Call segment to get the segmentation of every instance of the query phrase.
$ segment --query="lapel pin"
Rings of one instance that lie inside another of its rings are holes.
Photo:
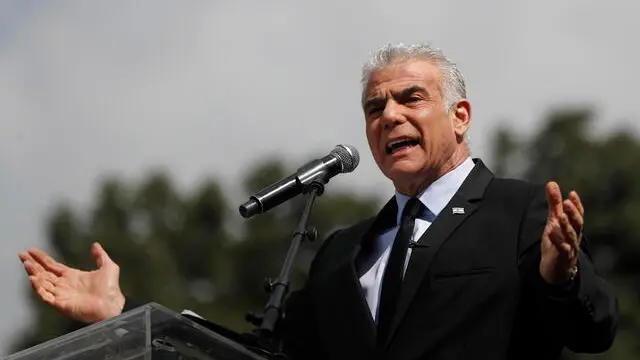
[[[464,208],[460,207],[453,207],[452,210],[452,214],[464,214],[465,212]]]

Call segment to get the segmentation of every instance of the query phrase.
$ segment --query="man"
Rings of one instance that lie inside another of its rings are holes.
[[[480,160],[472,159],[465,135],[471,123],[471,103],[466,99],[464,79],[456,66],[439,51],[428,46],[389,45],[381,48],[364,68],[362,102],[369,148],[382,173],[392,181],[397,192],[376,216],[335,233],[326,240],[313,261],[306,285],[288,298],[286,317],[280,328],[289,355],[296,359],[556,359],[565,347],[577,352],[603,352],[611,346],[617,329],[618,309],[616,296],[594,269],[582,234],[584,209],[577,193],[572,191],[565,200],[555,181],[540,187],[520,181],[495,178]],[[99,270],[84,272],[64,266],[37,249],[19,255],[41,300],[76,319],[90,323],[120,314],[128,303],[118,286],[119,268],[96,243],[91,250]]]

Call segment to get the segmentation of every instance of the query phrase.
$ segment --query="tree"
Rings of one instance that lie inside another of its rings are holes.
[[[243,319],[246,311],[260,311],[268,298],[262,287],[265,275],[276,277],[305,199],[297,198],[250,220],[237,221],[237,210],[230,207],[219,184],[214,180],[205,181],[194,193],[185,195],[178,193],[167,176],[161,173],[152,173],[141,184],[125,185],[121,180],[111,179],[103,183],[92,207],[87,212],[61,203],[48,220],[48,241],[58,259],[74,267],[93,268],[88,246],[94,241],[100,241],[122,269],[122,287],[127,294],[141,300],[156,301],[177,310],[189,308],[218,323],[239,331],[252,328]],[[572,189],[579,191],[586,208],[586,232],[597,268],[613,284],[620,299],[621,319],[618,337],[612,349],[606,354],[589,356],[566,353],[565,359],[636,359],[640,357],[640,286],[640,263],[636,261],[640,252],[640,221],[635,220],[640,212],[640,141],[629,131],[594,135],[589,131],[595,115],[590,109],[577,108],[552,111],[544,121],[540,131],[530,137],[524,137],[504,127],[498,130],[494,140],[494,169],[497,174],[522,178],[542,183],[552,179],[559,181],[565,193]],[[316,205],[310,221],[324,238],[334,229],[374,213],[379,207],[378,199],[356,197],[347,193],[338,193],[331,189]],[[14,350],[34,345],[75,329],[78,325],[65,319],[40,303],[28,289],[38,325],[19,337]],[[244,192],[250,193],[290,173],[280,160],[268,160],[247,176],[243,182]],[[311,259],[321,240],[303,244],[293,278],[295,287],[303,281]]]
[[[542,183],[552,179],[558,181],[565,193],[573,189],[578,191],[585,206],[585,231],[594,261],[601,274],[613,284],[620,299],[621,321],[618,336],[611,351],[601,355],[575,355],[567,351],[566,359],[615,359],[620,360],[640,358],[640,288],[636,285],[640,279],[640,264],[637,260],[640,253],[640,221],[636,220],[640,212],[640,140],[634,137],[632,131],[620,131],[609,134],[590,134],[595,113],[589,108],[560,109],[550,113],[541,130],[529,139],[524,138],[503,127],[496,134],[494,145],[494,156],[500,173]]]
[[[82,269],[96,268],[88,250],[92,242],[99,241],[121,269],[121,287],[126,295],[138,300],[158,302],[177,311],[188,308],[217,323],[238,331],[248,331],[254,327],[243,319],[248,311],[261,312],[268,299],[263,284],[266,276],[276,277],[287,250],[304,201],[302,197],[248,220],[240,220],[236,208],[230,206],[220,185],[214,180],[204,181],[193,193],[185,194],[178,192],[167,175],[162,172],[152,172],[140,184],[126,184],[121,180],[113,178],[103,181],[90,209],[74,209],[68,204],[59,204],[48,219],[48,243],[55,258],[70,266]],[[360,198],[328,188],[327,192],[317,201],[309,223],[320,232],[320,238],[312,243],[303,243],[293,278],[294,289],[304,280],[312,255],[330,230],[374,213],[378,204],[374,198]],[[61,316],[38,300],[29,288],[29,298],[35,315],[34,326],[19,336],[12,350],[17,351],[43,342],[83,326]],[[281,160],[262,161],[255,171],[246,176],[243,190],[248,194],[290,173]]]

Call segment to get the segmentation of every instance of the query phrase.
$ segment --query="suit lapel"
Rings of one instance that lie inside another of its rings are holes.
[[[345,354],[366,353],[371,350],[375,343],[375,327],[354,268],[352,261],[343,261],[317,286],[317,293],[313,300],[321,299],[315,303],[318,310],[318,320],[322,332],[333,340],[327,343],[332,344],[332,349],[328,349],[334,354],[340,352]],[[357,244],[348,256],[352,259],[361,248]]]
[[[318,319],[320,326],[331,338],[332,350],[333,354],[341,354],[348,358],[348,354],[371,354],[375,351],[376,337],[375,324],[361,286],[359,278],[367,269],[362,268],[360,258],[366,258],[373,245],[375,238],[382,228],[394,225],[397,206],[393,197],[383,208],[376,217],[339,233],[333,241],[331,253],[324,254],[323,259],[333,263],[327,271],[318,275],[320,279],[316,284],[313,298],[318,301],[314,304],[318,310]]]
[[[432,264],[434,258],[443,244],[449,239],[459,225],[463,223],[469,216],[475,212],[487,186],[493,177],[492,173],[486,168],[479,158],[474,168],[453,197],[417,242],[417,246],[413,248],[411,257],[406,272],[395,315],[391,327],[390,335],[387,344],[391,341],[400,324]]]

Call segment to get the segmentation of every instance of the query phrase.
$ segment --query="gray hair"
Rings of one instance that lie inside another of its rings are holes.
[[[364,65],[362,69],[362,75],[361,82],[363,89],[367,86],[371,73],[375,71],[388,66],[395,62],[407,60],[427,60],[436,66],[439,70],[442,77],[441,89],[442,95],[442,100],[445,105],[446,109],[450,109],[457,101],[466,97],[466,89],[464,77],[455,63],[445,56],[441,50],[425,44],[410,45],[400,44],[388,44],[378,49]]]

